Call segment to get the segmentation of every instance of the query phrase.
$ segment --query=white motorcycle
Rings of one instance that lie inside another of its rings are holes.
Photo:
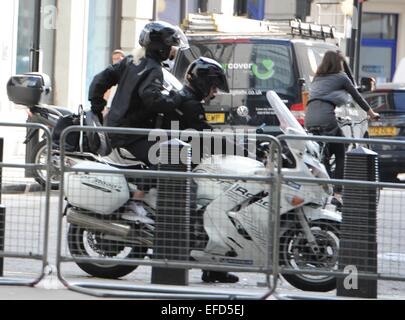
[[[130,194],[138,188],[119,172],[121,171],[106,163],[83,162],[73,167],[84,171],[79,173],[65,173],[64,186],[67,202],[66,215],[69,226],[67,243],[73,257],[144,258],[153,246],[154,238],[154,224],[127,221],[121,217],[123,209],[130,199]],[[269,185],[263,182],[249,181],[210,180],[197,178],[193,180],[197,186],[197,211],[203,216],[201,229],[206,233],[206,240],[201,249],[192,250],[190,254],[195,261],[220,264],[224,262],[242,265],[262,266],[266,264],[268,245],[269,231]],[[296,288],[313,291],[329,291],[336,288],[336,278],[330,274],[314,275],[314,271],[333,271],[337,269],[337,263],[339,244],[339,225],[341,221],[341,214],[328,201],[332,195],[331,186],[323,184],[302,184],[290,182],[283,182],[281,188],[280,262],[284,278]],[[265,165],[261,162],[237,156],[214,156],[204,160],[193,172],[203,173],[251,176],[269,176],[271,162]],[[295,163],[294,168],[282,168],[283,175],[300,177],[329,179],[325,168],[319,161],[319,145],[309,141],[287,141],[288,147]],[[268,92],[267,97],[278,117],[284,134],[306,135],[306,133],[275,92]],[[96,277],[111,278],[120,278],[135,270],[137,266],[115,264],[110,261],[103,263],[76,263],[86,272]],[[157,198],[157,191],[153,188],[144,198],[144,206],[153,217],[156,208]],[[89,173],[94,169],[117,170],[116,174]]]

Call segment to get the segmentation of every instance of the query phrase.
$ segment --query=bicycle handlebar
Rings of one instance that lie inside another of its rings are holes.
[[[353,120],[349,117],[338,117],[337,120],[338,124],[339,122],[340,127],[355,125],[359,125],[369,120],[369,118],[368,117],[360,121],[356,122],[352,121]]]

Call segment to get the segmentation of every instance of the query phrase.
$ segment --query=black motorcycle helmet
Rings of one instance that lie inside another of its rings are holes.
[[[185,82],[188,86],[192,87],[201,100],[208,96],[213,86],[224,92],[229,93],[229,88],[227,79],[223,67],[219,63],[212,59],[204,57],[202,57],[192,62],[188,68],[185,77]]]
[[[169,58],[172,47],[181,45],[182,38],[178,28],[168,23],[161,21],[156,21],[150,23],[146,25],[140,35],[139,44],[146,49],[146,54],[158,59],[158,60],[163,61],[167,60]]]

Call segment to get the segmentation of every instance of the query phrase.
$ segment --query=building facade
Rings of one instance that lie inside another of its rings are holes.
[[[10,111],[10,105],[7,98],[6,85],[10,75],[14,73],[16,68],[16,32],[17,26],[15,17],[18,13],[17,10],[16,1],[11,0],[5,2],[0,13],[0,24],[2,32],[0,36],[0,108],[0,112],[6,112]]]
[[[378,82],[382,82],[391,81],[395,71],[401,59],[405,57],[405,1],[399,0],[370,0],[364,3],[362,30],[362,38],[360,58],[360,76],[371,76],[376,78]]]
[[[367,0],[363,2],[361,30],[361,41],[359,61],[359,78],[364,77],[374,77],[378,83],[391,82],[396,68],[401,58],[405,57],[405,13],[405,1],[401,0]],[[318,23],[331,24],[337,26],[339,31],[345,34],[346,38],[350,38],[352,25],[356,23],[357,16],[355,10],[353,10],[353,0],[343,0],[337,1],[319,0],[312,3],[310,20]]]
[[[12,107],[8,101],[6,93],[6,83],[11,75],[30,71],[32,66],[35,40],[40,40],[39,71],[49,74],[53,83],[53,94],[50,100],[46,102],[67,107],[75,111],[80,104],[87,106],[88,88],[93,77],[110,63],[112,50],[119,48],[130,54],[137,45],[139,34],[145,24],[154,18],[168,21],[174,24],[180,25],[188,13],[207,12],[242,16],[260,20],[288,19],[297,17],[305,20],[337,26],[339,32],[349,37],[353,20],[353,0],[332,1],[328,0],[286,0],[281,2],[277,0],[158,0],[154,1],[126,0],[10,0],[4,1],[0,15],[0,23],[3,32],[0,36],[0,112],[11,111]],[[390,81],[400,59],[405,56],[405,43],[404,39],[405,25],[405,0],[366,0],[363,7],[362,39],[360,57],[360,76],[374,76],[380,82]],[[40,19],[40,37],[36,39],[35,23]],[[42,4],[40,12],[35,11],[35,5],[38,1]]]
[[[111,62],[111,52],[115,49],[121,49],[130,54],[137,46],[139,34],[145,24],[154,19],[164,20],[180,26],[188,13],[211,12],[244,16],[262,20],[265,15],[265,0],[159,0],[153,1],[125,0],[10,0],[4,4],[0,14],[2,29],[6,31],[0,36],[1,44],[1,67],[3,71],[0,76],[0,111],[12,111],[12,106],[8,101],[5,87],[10,75],[32,71],[35,49],[35,40],[39,41],[39,52],[38,71],[48,74],[51,78],[53,86],[52,96],[46,102],[76,110],[80,104],[87,106],[88,88],[94,76]],[[40,31],[35,31],[35,24],[40,22]],[[34,6],[40,2],[40,13]]]
[[[17,73],[23,73],[31,71],[35,64],[39,64],[38,71],[47,73],[52,76],[54,72],[55,24],[55,4],[56,0],[42,0],[42,10],[38,10],[36,15],[35,1],[29,0],[11,0],[4,3],[0,12],[0,21],[2,29],[2,33],[0,37],[0,47],[1,53],[0,64],[1,68],[0,79],[0,112],[12,111],[12,107],[8,101],[6,91],[6,84],[10,76]],[[36,47],[40,49],[38,54],[39,60],[35,62]],[[34,32],[36,23],[38,21],[38,32]],[[38,46],[34,46],[37,41]],[[35,35],[41,35],[40,38]],[[50,102],[51,99],[45,102]]]

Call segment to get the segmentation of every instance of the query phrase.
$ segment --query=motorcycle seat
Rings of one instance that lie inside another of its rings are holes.
[[[64,116],[67,116],[72,114],[73,112],[70,110],[66,108],[55,106],[52,107],[59,112]]]
[[[103,156],[103,160],[107,162],[110,165],[116,168],[121,169],[126,169],[141,170],[146,169],[147,166],[142,162],[136,159],[130,152],[125,149],[121,148],[117,148],[112,150],[112,151],[108,156],[104,157]]]

